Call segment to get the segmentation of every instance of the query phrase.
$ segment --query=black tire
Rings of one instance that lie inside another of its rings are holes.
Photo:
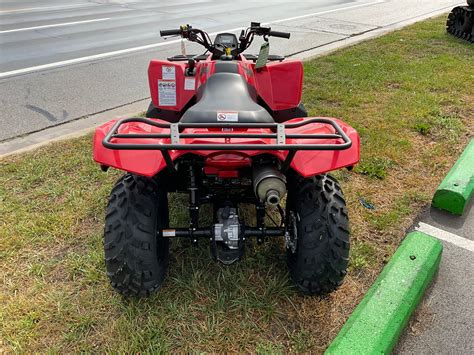
[[[461,6],[453,8],[448,17],[446,25],[447,32],[454,36],[467,41],[474,43],[474,12],[466,10],[468,8]]]
[[[169,244],[168,239],[156,236],[158,228],[166,228],[169,222],[168,215],[167,193],[153,181],[136,175],[125,174],[116,184],[112,190],[109,200],[105,221],[104,246],[107,274],[114,289],[125,296],[147,296],[161,286],[164,280],[168,264],[169,254]]]
[[[311,295],[322,295],[332,292],[340,286],[347,272],[349,257],[349,219],[342,191],[336,179],[327,175],[320,175],[312,178],[305,179],[299,176],[294,178],[289,187],[287,202],[287,210],[288,216],[293,211],[297,231],[296,246],[295,250],[287,249],[287,262],[290,275],[295,284],[303,293]]]

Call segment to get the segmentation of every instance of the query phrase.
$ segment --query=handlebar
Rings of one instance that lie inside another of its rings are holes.
[[[290,37],[290,33],[285,32],[273,31],[269,31],[268,34],[268,36],[283,38],[289,39]]]
[[[221,55],[225,52],[219,48],[216,44],[213,44],[208,34],[200,29],[193,28],[189,25],[183,25],[180,29],[168,30],[161,30],[159,34],[163,37],[168,36],[179,35],[183,38],[196,43],[200,44],[217,57]],[[248,48],[249,48],[255,36],[263,36],[266,42],[270,36],[288,39],[290,38],[290,33],[276,31],[272,31],[270,27],[263,27],[257,22],[252,22],[250,27],[242,31],[239,39],[240,41],[238,48],[231,53],[235,55],[242,53]]]
[[[177,35],[181,35],[182,31],[181,29],[177,29],[175,30],[161,30],[160,32],[160,36],[166,36]]]

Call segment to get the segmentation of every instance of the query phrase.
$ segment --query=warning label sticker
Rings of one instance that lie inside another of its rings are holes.
[[[158,80],[158,102],[160,106],[176,106],[176,82],[174,81],[168,81]]]
[[[217,121],[224,122],[238,122],[238,112],[217,112]]]
[[[185,78],[184,86],[184,90],[194,90],[195,88],[195,78]]]
[[[175,75],[175,67],[173,66],[162,66],[162,79],[165,80],[175,80],[176,76]]]

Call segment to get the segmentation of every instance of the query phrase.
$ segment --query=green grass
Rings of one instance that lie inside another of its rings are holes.
[[[369,157],[365,158],[363,157],[359,163],[355,168],[355,172],[374,178],[383,179],[387,176],[387,170],[393,165],[391,160],[387,158],[383,157]]]
[[[244,261],[228,267],[212,262],[206,242],[194,248],[186,240],[172,241],[169,273],[164,286],[157,294],[146,300],[125,300],[115,293],[108,284],[102,255],[102,229],[107,196],[120,172],[103,173],[91,159],[91,136],[50,145],[32,152],[0,161],[0,268],[1,272],[0,351],[33,352],[202,352],[243,351],[263,353],[322,352],[333,338],[393,252],[416,215],[427,206],[437,185],[455,160],[473,129],[474,79],[472,72],[473,46],[444,35],[444,17],[424,22],[378,39],[305,63],[304,101],[311,115],[338,116],[359,130],[362,144],[362,162],[353,172],[339,171],[334,173],[341,182],[346,195],[352,227],[352,247],[349,273],[343,286],[336,292],[325,298],[303,297],[294,289],[288,278],[281,242],[276,241],[260,246],[249,244]],[[171,220],[173,224],[186,224],[182,196],[171,196]],[[361,197],[375,206],[374,210],[365,209],[358,201]]]

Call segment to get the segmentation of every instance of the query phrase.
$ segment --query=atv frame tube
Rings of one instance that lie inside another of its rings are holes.
[[[204,228],[167,228],[159,231],[159,235],[166,238],[184,237],[199,238],[213,238],[213,228]],[[277,237],[284,236],[287,231],[286,227],[249,227],[245,225],[240,225],[245,228],[243,228],[243,236],[248,237],[258,237],[262,238],[269,237]]]

